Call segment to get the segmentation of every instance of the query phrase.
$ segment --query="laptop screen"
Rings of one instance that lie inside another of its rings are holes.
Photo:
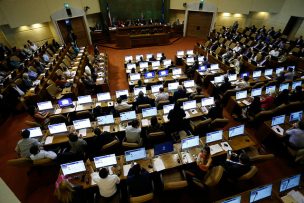
[[[275,92],[276,88],[276,86],[274,85],[270,86],[267,86],[265,92],[267,94],[271,94],[269,93]]]
[[[61,164],[61,169],[63,173],[64,176],[77,173],[86,171],[86,168],[84,163],[81,159],[81,161],[71,162],[72,163]]]
[[[97,117],[97,121],[98,125],[105,125],[112,124],[114,123],[114,119],[113,115],[104,115],[106,116],[101,116]]]
[[[136,69],[136,64],[130,63],[127,64],[127,69],[132,70],[130,69],[134,69],[132,68]]]
[[[116,93],[116,98],[120,98],[118,97],[125,95],[127,98],[129,95],[127,88],[126,90],[117,90]]]
[[[156,56],[157,58],[161,58],[162,57],[162,53],[157,53]]]
[[[293,69],[293,73],[295,70],[295,66],[287,66],[287,71],[289,68]]]
[[[280,189],[279,192],[283,192],[292,188],[298,187],[300,184],[301,175],[299,174],[294,176],[293,176],[282,180],[280,185]]]
[[[293,90],[298,86],[302,86],[302,81],[296,81],[292,83],[292,90]]]
[[[148,68],[148,62],[139,62],[139,67],[143,69],[144,68]]]
[[[244,133],[244,125],[240,125],[238,126],[237,126],[229,128],[229,138],[231,138],[239,135],[243,135]]]
[[[72,106],[73,104],[73,102],[71,98],[64,98],[66,99],[62,99],[58,100],[58,104],[60,108],[69,107],[67,106]]]
[[[279,115],[281,116],[276,116],[272,118],[272,124],[270,125],[274,126],[282,124],[285,122],[285,115]]]
[[[217,141],[222,140],[223,132],[223,130],[221,130],[212,132],[206,134],[206,143],[209,143]]]
[[[127,62],[131,60],[132,61],[133,60],[133,56],[125,56],[125,62]]]
[[[145,56],[141,55],[136,55],[135,57],[136,61],[140,61],[142,56],[142,58]]]
[[[282,72],[284,71],[284,67],[278,67],[280,68],[276,68],[276,75],[278,75]]]
[[[205,65],[201,66],[199,66],[198,70],[199,72],[203,72],[207,70],[207,66]]]
[[[193,137],[189,137],[181,140],[182,148],[182,150],[194,147],[199,146],[199,136],[191,136]]]
[[[184,55],[184,51],[180,51],[182,50],[178,51],[177,52],[178,57],[179,56],[183,56]]]
[[[213,70],[219,70],[219,64],[210,64],[210,69]]]
[[[136,80],[140,80],[141,78],[141,74],[139,73],[131,73],[130,76],[130,80],[132,81]]]
[[[279,90],[280,92],[286,89],[288,90],[289,88],[289,83],[284,83],[280,84]]]
[[[173,144],[170,140],[169,142],[165,142],[160,144],[155,145],[154,148],[154,156],[160,155],[161,154],[168,153],[173,151]]]
[[[244,99],[247,98],[247,90],[244,90],[236,92],[236,100]]]
[[[193,50],[187,50],[186,53],[188,55],[193,55],[194,54]]]
[[[134,95],[137,96],[138,96],[139,92],[142,91],[145,95],[147,93],[146,88],[147,87],[137,87],[135,88],[134,89]]]
[[[252,190],[250,194],[250,203],[256,202],[257,201],[271,196],[272,192],[272,185],[270,185],[272,184],[261,187],[257,189]]]
[[[160,65],[160,61],[152,61],[151,63],[152,67],[159,67]]]
[[[195,86],[195,84],[194,80],[188,80],[183,82],[185,88],[190,88]]]
[[[204,60],[204,56],[198,56],[198,60],[199,62],[203,62]]]
[[[260,96],[262,93],[262,88],[255,88],[251,90],[251,95],[252,97],[256,96]]]
[[[146,72],[144,75],[145,79],[148,79],[156,77],[155,76],[155,72]]]
[[[197,108],[196,104],[196,100],[190,100],[192,101],[187,101],[183,102],[183,109],[186,110],[193,109]]]
[[[264,75],[267,76],[272,76],[273,70],[274,69],[265,69]]]
[[[229,81],[236,81],[237,79],[237,74],[229,74],[228,77]]]
[[[194,57],[188,57],[187,59],[186,57],[186,62],[189,63],[194,63]]]
[[[214,83],[220,83],[224,82],[224,75],[222,75],[214,77]]]
[[[234,197],[224,201],[221,203],[241,203],[241,196],[236,196],[238,197]]]
[[[43,135],[40,127],[34,127],[32,128],[27,128],[28,131],[29,129],[30,135],[31,138],[38,137],[42,136]]]
[[[168,114],[170,111],[171,110],[174,108],[174,104],[169,104],[167,105],[163,105],[163,112],[164,114]]]
[[[146,54],[146,58],[148,61],[151,57],[152,59],[153,54]]]
[[[214,103],[214,97],[210,97],[206,98],[202,98],[201,101],[201,105],[204,106],[209,106],[214,105],[215,101]]]
[[[253,78],[256,78],[261,76],[262,72],[261,70],[257,71],[253,71]]]
[[[78,96],[78,104],[81,104],[92,103],[92,100],[91,95],[86,95],[84,96]]]
[[[168,76],[169,72],[168,74],[168,70],[162,70],[158,72],[159,77],[164,77]]]
[[[166,66],[170,66],[171,64],[171,60],[169,59],[165,59],[167,60],[163,60],[163,65]]]
[[[182,73],[182,72],[181,68],[175,68],[173,69],[172,70],[172,75],[181,75]]]
[[[105,92],[103,93],[98,93],[97,96],[97,100],[100,101],[104,101],[111,100],[111,97],[110,92]]]
[[[115,165],[117,164],[117,160],[115,154],[110,154],[108,155],[96,157],[93,158],[95,165],[96,168],[100,168],[110,166]]]
[[[59,133],[66,132],[68,131],[65,123],[60,123],[56,124],[48,125],[48,127],[50,134],[54,134]]]
[[[172,83],[168,83],[168,90],[177,90],[178,86],[179,86],[179,82],[174,82]]]
[[[133,120],[136,119],[136,115],[135,111],[127,111],[129,112],[124,112],[120,113],[120,120],[123,121]]]
[[[87,119],[74,120],[73,123],[73,127],[74,125],[75,130],[87,128],[91,127],[91,123],[89,118],[85,118]]]
[[[159,88],[161,88],[162,87],[163,89],[163,85],[161,84],[157,85],[152,85],[151,88],[152,93],[155,93],[159,92]]]
[[[155,116],[157,115],[157,108],[156,107],[152,107],[150,108],[146,108],[142,109],[142,116],[143,118]]]
[[[240,76],[242,78],[246,77],[245,76],[249,77],[249,72],[243,72],[245,73],[241,73]]]
[[[125,151],[125,156],[126,162],[142,159],[146,158],[146,152],[145,148],[139,148],[137,149],[136,149]]]
[[[53,106],[51,101],[44,101],[46,102],[41,102],[37,103],[37,104],[39,111],[48,110],[49,109],[53,109]]]
[[[28,71],[28,75],[33,78],[36,78],[38,75],[36,72],[32,71]]]
[[[299,121],[302,120],[303,111],[297,111],[299,112],[294,112],[290,114],[289,122],[290,121],[291,122],[295,121]]]

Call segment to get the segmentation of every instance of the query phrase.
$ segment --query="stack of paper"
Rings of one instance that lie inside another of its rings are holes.
[[[210,148],[210,154],[213,155],[215,154],[223,151],[222,147],[218,144],[213,144],[215,145],[211,145]]]
[[[161,171],[165,169],[164,163],[163,163],[162,159],[158,158],[154,158],[156,159],[153,159],[153,164],[154,170],[159,171]]]

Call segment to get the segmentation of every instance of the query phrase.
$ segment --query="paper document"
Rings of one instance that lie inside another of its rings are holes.
[[[169,115],[163,115],[163,118],[165,123],[169,122],[169,120],[167,116]]]
[[[150,125],[150,120],[146,119],[142,119],[141,122],[142,122],[142,126],[145,127]]]
[[[126,164],[128,165],[123,165],[123,172],[124,176],[127,176],[129,171],[131,167],[131,164]]]
[[[186,118],[190,118],[190,115],[188,111],[185,111],[186,117]]]
[[[103,126],[103,131],[110,132],[110,126]]]
[[[273,131],[281,136],[283,136],[284,132],[284,129],[278,125],[274,126],[272,126],[272,129]]]
[[[148,79],[144,79],[145,84],[146,83],[150,81]]]
[[[59,108],[55,110],[54,114],[60,114],[62,110],[63,109]]]
[[[191,154],[186,152],[182,152],[183,163],[189,163],[193,162],[193,160]]]
[[[76,107],[76,111],[80,111],[84,109],[85,108],[81,105],[79,105]]]
[[[232,150],[231,146],[227,143],[229,142],[223,142],[222,141],[221,146],[224,151]]]
[[[46,136],[45,144],[51,144],[53,140],[54,136],[48,136],[47,138]]]
[[[190,88],[188,88],[186,89],[188,93],[193,93],[194,91]]]
[[[241,102],[248,106],[248,105],[252,104],[246,100],[244,100]]]
[[[159,171],[161,171],[165,169],[164,163],[163,163],[162,159],[158,158],[154,158],[156,159],[153,159],[153,166],[154,170]]]
[[[85,129],[80,129],[79,131],[79,135],[82,135],[82,137],[86,137],[87,130]]]
[[[159,81],[163,81],[163,78],[158,78]]]
[[[210,154],[213,155],[215,154],[223,151],[222,147],[218,144],[216,144],[209,146],[210,148]]]
[[[284,197],[290,197],[285,199],[287,199],[290,201],[286,201],[286,202],[290,203],[291,202],[299,203],[303,203],[304,202],[304,198],[303,194],[302,194],[298,191],[292,190]],[[283,198],[281,199],[283,200]],[[282,201],[284,202],[285,202],[285,201]]]

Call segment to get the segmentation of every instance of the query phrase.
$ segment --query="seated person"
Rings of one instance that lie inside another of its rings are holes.
[[[287,71],[288,72],[284,74],[286,75],[284,75],[286,80],[291,80],[292,81],[294,77],[295,73],[294,73],[292,68],[289,67]]]
[[[31,149],[30,147],[30,151],[31,155],[30,156],[31,160],[37,160],[44,159],[48,158],[53,160],[56,159],[57,155],[55,152],[51,151],[40,150],[38,145],[32,145]]]
[[[241,89],[247,87],[251,86],[250,85],[249,81],[249,77],[248,76],[244,76],[242,80],[241,77],[239,80],[235,82],[236,86],[236,88]]]
[[[31,156],[30,149],[33,145],[40,146],[42,146],[42,144],[37,140],[33,138],[30,138],[30,131],[26,129],[21,132],[22,139],[18,141],[17,145],[16,145],[15,149],[16,153],[17,151],[18,157],[25,158],[29,158]]]
[[[279,106],[283,104],[289,104],[289,91],[288,89],[284,89],[283,91],[279,93],[277,97],[275,98],[274,102],[276,106]]]
[[[159,132],[164,130],[162,125],[158,123],[158,120],[156,116],[153,116],[151,119],[151,124],[147,129],[147,134],[157,132]]]
[[[204,89],[200,86],[197,86],[195,91],[192,93],[191,94],[189,97],[189,98],[194,99],[196,95],[199,95],[204,96],[204,92],[202,90]]]
[[[164,101],[169,99],[169,94],[163,90],[165,89],[161,87],[159,89],[159,93],[155,99],[155,103],[158,104],[160,100],[161,101]]]
[[[216,100],[215,102],[215,106],[211,107],[208,112],[207,117],[212,119],[213,120],[217,118],[223,118],[223,108],[219,100]]]
[[[131,122],[131,126],[127,126],[125,129],[126,137],[126,142],[133,143],[141,143],[141,129],[139,123],[140,122],[136,119]]]
[[[152,181],[149,172],[145,169],[140,166],[140,164],[134,164],[130,169],[127,176],[127,183],[130,195],[130,196],[135,197],[147,194],[151,192],[152,192]]]
[[[117,111],[123,110],[126,109],[131,109],[132,107],[133,106],[127,103],[128,102],[123,102],[121,97],[120,97],[118,98],[117,99],[117,104],[114,105],[114,109]]]
[[[304,92],[302,90],[302,86],[297,86],[293,92],[292,92],[290,97],[290,101],[303,101],[304,99]]]
[[[60,76],[57,76],[57,78],[55,82],[56,86],[61,87],[59,88],[64,88],[71,85],[70,84],[62,75],[58,75]]]
[[[276,95],[276,94],[274,91],[272,92],[261,100],[261,106],[262,110],[268,110],[272,108],[273,107]]]
[[[182,85],[179,85],[177,89],[178,90],[174,92],[173,97],[173,101],[175,102],[179,99],[184,98],[188,97],[187,96],[186,92]]]
[[[247,113],[248,116],[253,116],[257,114],[261,111],[261,105],[260,98],[259,96],[255,96],[252,101],[250,105],[248,106]]]
[[[45,112],[39,112],[38,108],[37,108],[34,106],[30,106],[28,109],[28,111],[29,113],[38,124],[43,127],[47,125],[48,125],[49,121],[48,115],[49,117],[49,112],[43,113]]]
[[[299,122],[294,124],[292,128],[288,129],[286,132],[286,140],[288,140],[288,145],[295,149],[300,149],[304,148],[304,121],[299,121]]]
[[[86,141],[82,139],[82,137],[81,133],[79,139],[78,136],[76,133],[70,133],[68,136],[69,140],[69,144],[71,148],[70,147],[70,152],[74,154],[81,155],[81,156],[84,155],[85,151],[86,151],[87,143]]]
[[[225,162],[223,165],[226,174],[230,177],[234,179],[240,177],[250,171],[251,167],[250,160],[247,154],[243,152],[238,155],[237,154],[232,152],[233,151],[228,151],[227,153],[227,157]]]
[[[22,77],[24,77],[22,79],[24,86],[26,89],[30,89],[33,85],[33,83],[30,79],[28,74],[27,73],[23,73]]]
[[[103,145],[105,145],[113,141],[116,137],[110,134],[112,133],[105,131],[102,132],[102,130],[100,128],[96,127],[93,132],[94,132],[95,135],[90,146],[90,149],[95,150],[93,151],[97,153],[102,149]]]
[[[180,104],[177,102],[176,102],[173,109],[169,111],[168,117],[169,123],[170,132],[176,132],[187,129],[186,128],[186,124],[184,120],[184,118],[186,115],[184,110],[182,109],[181,108],[181,104]]]
[[[224,93],[228,90],[232,88],[231,83],[232,82],[230,82],[228,77],[224,77],[224,83],[221,84],[219,88],[220,93]]]
[[[138,94],[138,98],[137,96],[136,101],[135,103],[137,107],[138,106],[144,104],[150,104],[150,99],[146,96],[144,96],[144,94],[141,90]]]

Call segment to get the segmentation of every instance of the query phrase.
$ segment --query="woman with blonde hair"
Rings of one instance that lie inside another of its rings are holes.
[[[66,179],[65,180],[63,175],[62,175],[60,176],[59,176],[56,182],[56,186],[54,194],[58,199],[60,202],[64,203],[68,203],[72,202],[73,198],[73,193],[74,191],[72,186],[70,182]]]

